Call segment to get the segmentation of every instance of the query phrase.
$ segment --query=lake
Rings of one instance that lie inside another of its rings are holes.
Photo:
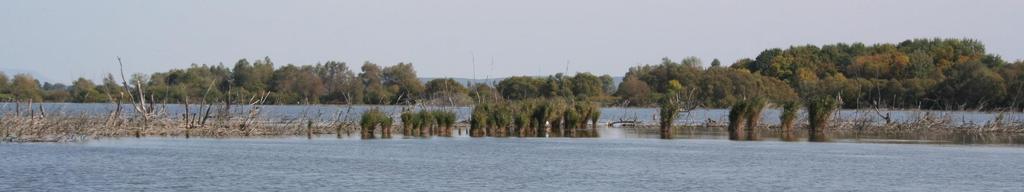
[[[668,140],[612,137],[583,139],[553,138],[453,138],[362,140],[347,138],[320,137],[312,140],[300,138],[246,139],[185,139],[175,138],[107,139],[65,144],[49,143],[0,144],[0,191],[689,191],[1019,191],[1024,187],[1024,148],[1001,146],[781,142],[772,141],[740,142],[717,139],[680,139]]]
[[[729,141],[720,129],[678,128],[672,140],[653,139],[659,137],[657,129],[609,127],[601,126],[594,138],[470,138],[464,134],[453,137],[360,140],[358,134],[337,138],[333,135],[319,135],[310,139],[294,137],[255,138],[177,138],[167,137],[121,138],[99,138],[78,143],[0,143],[0,191],[693,191],[1021,191],[1024,183],[1024,134],[1004,134],[836,135],[827,143],[783,142],[770,132],[763,141]],[[275,119],[310,118],[328,120],[357,118],[361,111],[378,107],[395,116],[402,108],[398,106],[363,106],[310,105],[306,106],[263,106],[262,116]],[[985,112],[888,110],[896,121],[908,120],[924,114],[940,115],[960,123],[983,123],[994,120],[998,114]],[[109,104],[74,104],[48,103],[42,105],[48,114],[99,116],[107,115],[114,106]],[[603,108],[602,123],[625,119],[654,123],[656,108]],[[700,124],[708,119],[723,122],[728,111],[723,109],[699,109],[682,115],[678,124]],[[842,110],[838,119],[868,118],[879,121],[874,111]],[[763,121],[776,124],[778,110],[766,110]],[[182,105],[166,105],[159,108],[171,114],[184,112]],[[1003,115],[1009,122],[1024,119],[1022,113],[1007,113]],[[452,108],[464,121],[471,108]],[[16,106],[0,103],[0,111],[11,112]],[[242,114],[246,107],[235,107],[231,113]]]

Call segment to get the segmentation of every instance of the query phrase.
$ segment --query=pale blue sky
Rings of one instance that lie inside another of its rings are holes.
[[[708,64],[712,58],[720,58],[726,65],[740,58],[753,57],[766,48],[795,45],[861,41],[866,43],[897,42],[912,38],[974,38],[986,43],[989,52],[1001,55],[1008,60],[1024,59],[1024,11],[1024,1],[877,0],[873,1],[717,1],[637,0],[604,1],[586,0],[559,1],[543,0],[489,1],[484,0],[392,1],[267,1],[241,0],[109,1],[2,0],[0,4],[0,71],[34,71],[51,81],[68,82],[80,75],[97,80],[106,73],[118,71],[113,58],[124,57],[129,72],[151,72],[186,67],[192,63],[232,65],[237,59],[270,57],[278,64],[309,64],[330,60],[339,60],[358,65],[365,61],[388,65],[399,62],[412,62],[422,77],[473,77],[472,54],[476,57],[477,77],[550,74],[564,71],[567,59],[571,61],[568,72],[587,71],[602,74],[622,75],[631,65],[654,63],[666,56],[677,60],[686,56],[698,56]],[[493,56],[495,63],[492,70],[489,63]]]

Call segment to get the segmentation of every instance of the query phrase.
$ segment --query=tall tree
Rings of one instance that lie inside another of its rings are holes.
[[[719,67],[721,66],[721,62],[716,58],[711,62],[711,67]]]
[[[520,100],[524,99],[535,98],[541,96],[538,88],[541,83],[541,81],[532,77],[524,76],[518,76],[506,78],[499,82],[496,88],[503,98],[513,100]]]
[[[634,76],[627,76],[619,86],[615,95],[621,97],[624,102],[630,105],[636,106],[640,106],[649,104],[650,95],[652,91],[649,85],[645,82]]]
[[[43,94],[40,88],[39,81],[35,79],[30,75],[26,74],[16,74],[10,86],[9,89],[16,99],[39,101],[43,101]]]
[[[321,79],[326,89],[326,93],[321,100],[324,102],[333,103],[344,103],[349,104],[358,103],[362,103],[363,97],[363,83],[358,79],[353,71],[349,69],[345,62],[329,61],[322,65],[318,64],[316,68],[316,73]]]
[[[583,72],[585,73],[578,73],[572,78],[571,89],[577,98],[584,99],[593,97],[602,96],[604,91],[604,86],[600,78],[589,73]]]
[[[420,98],[422,96],[424,89],[422,82],[417,77],[416,72],[411,63],[400,63],[395,65],[386,67],[383,69],[384,85],[390,92],[395,94],[391,100],[397,103],[403,102],[410,103],[414,103],[416,99]]]
[[[990,105],[1002,100],[1006,93],[1006,87],[1005,80],[996,73],[992,71],[983,64],[979,62],[969,62],[955,65],[948,76],[949,78],[937,85],[934,97],[938,98],[941,103],[939,105],[946,108],[960,109],[963,107],[982,107]]]
[[[301,103],[319,103],[319,98],[324,92],[324,88],[320,78],[317,77],[312,67],[308,66],[300,67],[289,64],[275,71],[271,81],[275,92],[275,102],[280,104]]]
[[[76,102],[85,102],[83,103],[92,102],[99,102],[103,101],[105,96],[101,95],[99,91],[97,91],[94,83],[90,80],[83,78],[79,78],[78,80],[74,81],[70,89],[71,101]]]
[[[425,86],[425,92],[427,97],[429,98],[452,97],[457,96],[466,95],[468,91],[467,88],[453,79],[449,78],[443,78],[439,79],[433,79],[427,82]]]
[[[361,68],[362,72],[359,74],[359,78],[362,82],[365,88],[364,103],[373,104],[390,104],[390,99],[392,94],[384,87],[383,80],[384,77],[382,69],[377,65],[366,61]]]
[[[601,82],[602,82],[602,86],[603,94],[607,95],[611,95],[615,92],[616,88],[615,79],[610,75],[606,74],[599,77]]]
[[[8,76],[1,71],[0,72],[0,101],[6,101],[14,98],[14,96],[8,92],[9,86],[9,81]]]
[[[697,57],[689,56],[691,57],[687,57],[682,60],[681,63],[683,66],[695,68],[701,68],[703,64],[701,60]]]

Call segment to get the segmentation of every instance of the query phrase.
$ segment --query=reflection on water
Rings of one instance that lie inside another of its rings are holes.
[[[1024,146],[1024,134],[1016,133],[988,133],[984,134],[968,133],[940,133],[918,134],[871,134],[854,132],[850,133],[829,133],[812,138],[806,130],[798,130],[788,133],[784,133],[776,129],[761,129],[759,141],[771,141],[804,142],[814,139],[824,142],[855,143],[892,143],[897,144],[901,143],[914,144],[953,144],[976,145],[1007,145]],[[550,138],[591,138],[608,140],[623,139],[661,139],[659,129],[655,127],[614,127],[600,126],[596,128],[579,129],[574,132],[567,130],[563,132],[553,131],[544,136]],[[674,127],[672,139],[705,139],[728,140],[728,133],[725,128],[717,127],[688,126],[684,127]],[[456,128],[452,137],[469,138],[465,128]],[[421,139],[432,137],[407,136],[395,134],[394,139]],[[360,138],[357,133],[344,136],[345,139]],[[335,137],[335,135],[324,135],[320,137]]]
[[[926,144],[975,144],[998,145],[1024,145],[1024,134],[1016,133],[928,133],[906,134],[880,134],[850,133],[831,133],[819,135],[814,138],[805,130],[801,130],[787,133],[777,130],[766,130],[761,130],[761,140],[774,141],[807,141],[813,139],[817,141],[836,142],[879,143],[903,143]],[[673,139],[728,139],[728,132],[722,128],[707,128],[696,126],[698,127],[675,127]],[[600,132],[608,132],[613,134],[601,133],[602,136],[609,135],[613,138],[660,138],[660,133],[657,129],[645,128],[602,128]]]

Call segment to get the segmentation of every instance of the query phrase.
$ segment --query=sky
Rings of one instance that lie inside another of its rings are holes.
[[[476,78],[584,72],[621,76],[632,66],[657,63],[664,57],[679,60],[688,56],[700,57],[707,64],[716,57],[726,65],[742,58],[752,58],[765,49],[809,44],[818,45],[843,42],[894,43],[913,38],[970,38],[982,41],[990,52],[1011,61],[1024,58],[1024,0],[966,0],[851,0],[847,1],[805,0],[766,1],[603,0],[527,0],[505,1],[477,0],[374,0],[358,1],[324,0],[287,1],[245,0],[66,0],[2,0],[0,4],[0,69],[8,74],[31,73],[46,81],[69,82],[80,77],[96,79],[119,70],[115,58],[123,57],[127,73],[149,73],[187,67],[192,64],[223,64],[230,67],[238,60],[268,57],[278,66],[286,64],[313,64],[330,60],[347,62],[354,70],[365,61],[386,65],[411,61],[421,77],[443,77]]]

